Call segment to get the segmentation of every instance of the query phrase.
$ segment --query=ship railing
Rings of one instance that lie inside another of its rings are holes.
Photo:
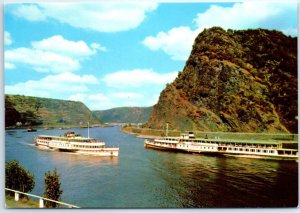
[[[59,201],[50,199],[48,198],[43,197],[36,195],[31,194],[7,188],[5,188],[5,192],[6,191],[14,192],[14,195],[15,201],[19,201],[20,197],[20,193],[22,195],[26,195],[26,196],[35,198],[39,199],[39,208],[45,208],[44,203],[44,201],[47,201],[59,204],[60,208],[81,208],[75,205]]]

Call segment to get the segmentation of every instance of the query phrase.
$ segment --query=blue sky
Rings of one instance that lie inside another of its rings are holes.
[[[183,3],[146,1],[107,2],[95,3],[80,3],[76,2],[54,3],[26,3],[4,4],[4,36],[5,94],[16,94],[70,100],[82,101],[92,110],[106,109],[125,106],[151,106],[157,103],[160,92],[164,89],[166,84],[172,82],[183,68],[191,50],[195,37],[205,28],[217,26],[234,29],[263,28],[280,30],[287,35],[297,36],[297,2],[289,1],[285,3],[265,1],[256,1],[204,3],[197,2]]]

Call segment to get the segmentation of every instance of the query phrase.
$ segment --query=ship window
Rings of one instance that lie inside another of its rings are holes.
[[[246,149],[247,153],[249,150],[250,149]]]
[[[253,149],[251,149],[251,152],[255,152],[255,150]]]
[[[243,151],[243,149],[241,148],[239,148],[239,151]]]
[[[274,153],[274,150],[270,150],[270,153]]]
[[[229,147],[228,150],[229,150],[233,149]]]
[[[267,150],[263,150],[264,153],[267,153]]]
[[[259,149],[257,149],[257,152],[261,152],[261,150]]]

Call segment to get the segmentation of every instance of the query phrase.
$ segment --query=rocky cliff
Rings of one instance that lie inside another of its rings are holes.
[[[296,133],[298,128],[297,122],[297,100],[298,96],[297,83],[297,38],[288,37],[280,32],[261,29],[237,31],[230,30],[226,31],[217,27],[202,31],[195,40],[192,51],[183,69],[174,82],[170,84],[162,91],[158,102],[154,107],[146,126],[153,128],[163,128],[168,121],[170,128],[181,130],[220,131],[247,132],[289,132]]]

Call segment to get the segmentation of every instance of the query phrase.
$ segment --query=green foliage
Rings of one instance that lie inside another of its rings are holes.
[[[34,179],[34,175],[27,170],[22,166],[21,166],[17,160],[12,160],[5,163],[5,187],[23,192],[29,192],[33,190],[35,183]]]
[[[11,126],[16,125],[17,122],[20,121],[21,116],[19,112],[15,109],[13,105],[6,96],[5,98],[5,126]]]
[[[93,111],[93,114],[99,119],[103,122],[107,122],[109,123],[113,122],[130,123],[144,123],[149,119],[151,111],[152,111],[152,107],[118,107],[120,108],[115,108],[107,110],[105,110]]]
[[[50,127],[62,127],[62,125],[75,126],[80,126],[80,123],[87,123],[88,121],[92,124],[99,124],[100,122],[84,104],[80,102],[73,101],[69,101],[54,99],[33,97],[20,95],[6,95],[5,98],[6,102],[5,107],[5,111],[7,112],[5,116],[6,122],[5,126],[10,126],[15,125],[16,122],[22,122],[22,124],[26,126],[30,125],[31,126],[36,125]],[[16,115],[19,114],[19,117]],[[15,110],[16,112],[12,111]]]
[[[49,171],[45,173],[45,188],[44,197],[54,200],[59,201],[62,193],[63,193],[63,190],[60,189],[60,185],[61,185],[60,181],[60,177],[58,173],[57,174],[57,169],[55,168],[52,175],[50,171]],[[58,204],[53,202],[47,201],[45,201],[45,206],[49,208],[50,207],[54,208],[58,206]]]

